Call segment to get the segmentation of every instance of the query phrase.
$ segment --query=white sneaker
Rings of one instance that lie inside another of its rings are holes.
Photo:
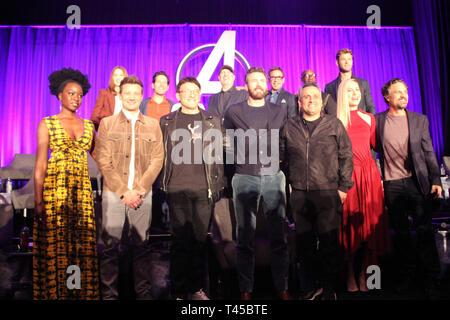
[[[200,290],[192,294],[191,299],[194,300],[210,300],[203,291],[201,288]]]

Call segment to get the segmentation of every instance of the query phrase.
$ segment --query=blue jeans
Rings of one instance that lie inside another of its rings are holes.
[[[232,180],[233,198],[235,209],[237,246],[236,248],[237,268],[240,290],[242,292],[253,292],[255,259],[253,242],[256,226],[256,215],[259,203],[261,204],[268,224],[271,252],[270,257],[273,280],[276,288],[279,291],[287,290],[288,282],[288,267],[289,261],[285,231],[286,202],[285,189],[285,176],[280,170],[277,174],[266,176],[256,176],[240,174],[235,174]]]

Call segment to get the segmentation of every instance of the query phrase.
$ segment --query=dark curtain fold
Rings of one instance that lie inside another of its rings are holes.
[[[417,53],[420,86],[422,94],[422,99],[423,113],[428,116],[430,123],[430,129],[434,147],[439,161],[441,161],[441,157],[450,154],[450,131],[449,127],[450,123],[450,114],[449,109],[450,105],[449,92],[450,88],[448,71],[449,67],[449,57],[450,53],[449,48],[449,0],[413,0],[414,31]]]
[[[449,25],[450,17],[450,2],[445,0],[440,0],[438,3],[438,7],[437,12],[439,13],[437,21],[439,45],[441,52],[440,57],[441,73],[440,77],[441,81],[442,113],[444,117],[444,149],[443,156],[450,156],[450,72],[449,74],[450,66],[450,23]]]

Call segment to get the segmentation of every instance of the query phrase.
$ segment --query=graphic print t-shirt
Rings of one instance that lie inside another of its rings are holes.
[[[207,185],[205,169],[203,162],[201,115],[200,113],[194,114],[187,114],[180,112],[177,122],[177,128],[179,132],[177,139],[172,140],[172,151],[170,156],[173,164],[172,171],[168,187],[169,191],[175,191],[187,189],[198,190],[207,189]],[[173,138],[173,133],[169,140]]]

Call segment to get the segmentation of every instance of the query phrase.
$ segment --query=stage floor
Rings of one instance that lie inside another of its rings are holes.
[[[0,300],[32,300],[31,285],[32,253],[19,253],[11,252],[11,246],[2,248],[0,252]],[[401,295],[394,292],[395,276],[395,269],[392,255],[380,258],[381,282],[381,289],[371,290],[366,293],[348,293],[345,289],[344,281],[339,281],[337,289],[337,300],[425,300],[420,279],[416,279],[414,286],[408,293]],[[151,266],[151,277],[153,284],[153,298],[159,300],[170,300],[169,260],[170,240],[168,236],[156,236],[162,230],[153,228],[153,236],[149,241],[149,259]],[[209,251],[208,267],[210,278],[205,279],[205,291],[214,300],[234,300],[239,299],[239,293],[236,274],[234,270],[222,271],[218,269],[213,250]],[[436,229],[435,237],[441,263],[441,270],[439,287],[440,299],[450,300],[450,248],[448,243],[449,235],[439,232],[438,228],[441,221],[448,221],[450,210],[441,210],[434,215],[434,225]],[[253,296],[254,300],[270,300],[278,299],[271,280],[270,267],[256,267],[255,274],[255,286]],[[129,256],[124,255],[121,260],[119,284],[120,300],[134,300],[134,295],[130,270]],[[298,299],[299,291],[299,283],[292,271],[290,277],[289,290],[293,298]]]

